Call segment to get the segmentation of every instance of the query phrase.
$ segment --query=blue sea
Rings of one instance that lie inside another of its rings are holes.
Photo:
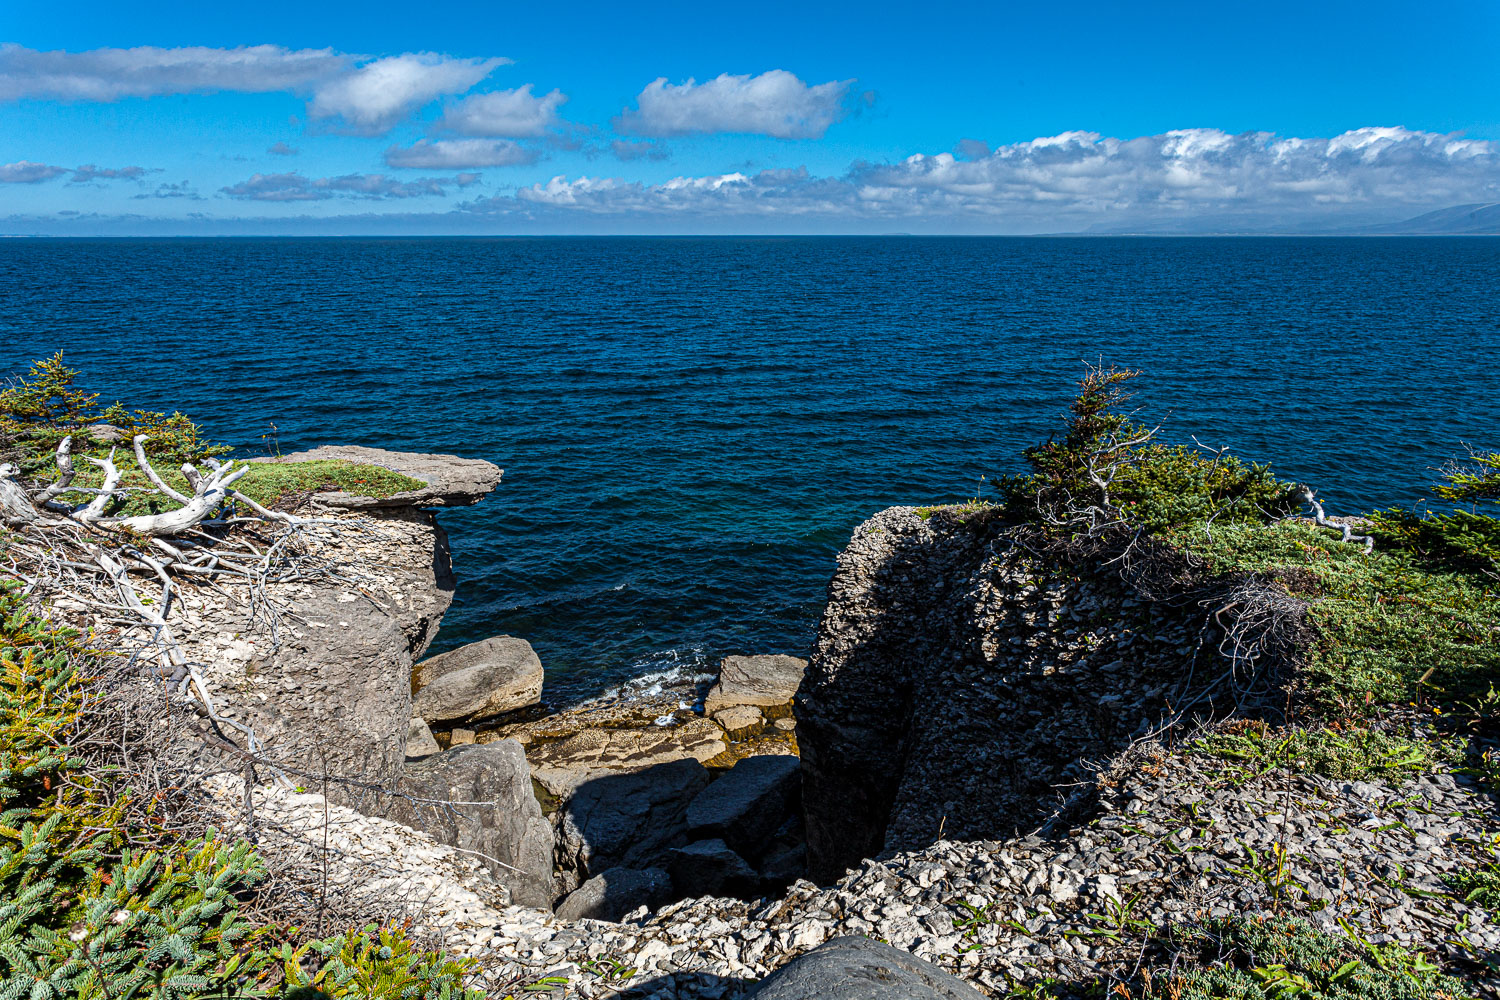
[[[990,495],[988,480],[1021,469],[1020,450],[1054,431],[1085,360],[1137,367],[1148,373],[1136,402],[1182,442],[1192,434],[1315,485],[1337,512],[1420,501],[1436,466],[1469,444],[1500,449],[1500,240],[1477,238],[1304,239],[542,238],[530,239],[319,239],[11,240],[0,244],[0,374],[60,349],[106,398],[189,414],[244,455],[340,442],[488,458],[506,469],[503,487],[481,506],[443,513],[461,584],[435,649],[501,633],[530,639],[548,668],[548,700],[561,703],[657,670],[712,665],[725,653],[807,652],[837,553],[858,521],[886,505],[946,502]]]

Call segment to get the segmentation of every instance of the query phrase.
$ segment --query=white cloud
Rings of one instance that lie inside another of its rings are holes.
[[[377,200],[400,199],[429,196],[445,197],[449,188],[467,188],[481,179],[477,173],[462,173],[450,178],[433,177],[402,181],[379,174],[353,174],[323,178],[309,178],[297,173],[256,174],[244,181],[220,189],[221,193],[232,199],[274,202],[321,201],[340,197]]]
[[[0,164],[0,183],[36,183],[54,178],[68,172],[68,168],[25,160],[22,160],[7,164]]]
[[[231,49],[200,47],[163,48],[152,46],[129,48],[103,48],[80,52],[38,51],[10,43],[0,45],[0,101],[30,98],[97,101],[114,101],[122,98],[222,91],[258,92],[297,91],[348,70],[354,58],[326,49],[293,50],[273,45],[245,46]]]
[[[651,136],[672,136],[699,133],[751,133],[783,138],[819,138],[845,114],[844,101],[854,80],[829,82],[810,87],[790,72],[777,69],[756,76],[723,74],[700,85],[690,78],[685,84],[672,85],[663,76],[647,86],[637,98],[637,108],[624,111],[615,121],[619,131]]]
[[[399,168],[454,169],[470,167],[493,167],[523,165],[536,162],[539,155],[536,151],[509,140],[469,139],[432,141],[424,139],[409,147],[391,147],[386,150],[384,159],[388,166]]]
[[[319,86],[308,106],[308,113],[313,119],[334,121],[336,129],[364,135],[382,134],[407,117],[418,108],[442,96],[464,92],[510,60],[499,58],[454,58],[432,53],[414,53],[378,59]]]
[[[1366,128],[1329,138],[1283,138],[1264,132],[1235,134],[1212,129],[1189,129],[1125,140],[1076,131],[999,147],[986,153],[979,143],[965,144],[966,160],[949,153],[914,155],[894,164],[858,164],[842,177],[818,179],[799,169],[678,178],[655,186],[595,177],[562,177],[462,206],[471,212],[533,213],[542,208],[573,213],[668,215],[683,217],[817,217],[833,220],[895,221],[991,231],[1062,231],[1086,226],[1214,220],[1252,227],[1344,218],[1349,211],[1391,217],[1454,204],[1500,201],[1500,143],[1397,128]]]
[[[0,101],[27,99],[114,101],[124,98],[228,91],[254,93],[283,92],[311,95],[307,114],[334,130],[366,135],[382,134],[426,104],[445,96],[463,93],[510,60],[501,58],[455,58],[433,53],[408,53],[376,59],[324,49],[293,50],[271,44],[233,48],[185,47],[103,48],[80,52],[39,51],[7,43],[0,46]]]
[[[283,156],[292,156],[300,154],[300,150],[291,146],[287,143],[283,141],[279,141],[267,148],[266,152],[269,154]]]
[[[519,88],[472,95],[454,104],[441,119],[437,126],[466,136],[518,138],[539,136],[558,123],[557,109],[568,98],[556,89],[541,97],[533,96],[531,83]]]

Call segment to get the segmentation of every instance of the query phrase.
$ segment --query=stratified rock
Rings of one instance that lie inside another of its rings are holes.
[[[793,960],[761,983],[750,995],[757,1000],[982,1000],[983,995],[967,984],[926,961],[866,937],[848,936],[834,939]]]
[[[669,874],[661,868],[636,869],[617,867],[605,870],[582,884],[556,907],[556,915],[563,920],[576,920],[586,918],[608,921],[618,921],[626,914],[640,906],[656,907],[671,899],[672,883]]]
[[[529,770],[521,746],[511,739],[483,744],[461,746],[407,766],[397,788],[399,796],[382,796],[375,813],[430,834],[436,841],[479,854],[499,882],[507,886],[515,904],[550,909],[553,862],[553,834],[533,793]]]
[[[690,759],[701,763],[725,751],[724,732],[709,720],[693,718],[677,726],[605,727],[580,729],[564,739],[528,746],[528,756],[536,779],[549,794],[565,800],[581,783],[619,771],[638,771],[674,761]]]
[[[408,758],[422,757],[437,753],[441,750],[426,722],[419,717],[413,717],[410,721],[406,743],[405,754]]]
[[[800,761],[794,756],[763,755],[744,758],[695,797],[687,809],[686,817],[689,834],[702,838],[720,838],[737,851],[754,856],[794,808],[800,785]]]
[[[686,758],[659,764],[637,772],[607,772],[582,782],[562,810],[558,834],[560,863],[583,872],[597,873],[612,867],[648,867],[668,849],[685,841],[685,812],[692,797],[708,783],[708,772],[696,759]]]
[[[282,462],[337,460],[382,467],[428,484],[421,489],[397,493],[381,499],[338,491],[318,493],[317,502],[329,506],[354,510],[387,507],[446,507],[473,505],[497,487],[504,472],[490,462],[447,455],[399,452],[356,446],[324,446],[310,450],[273,458],[253,459],[251,461]]]
[[[414,701],[414,712],[429,722],[481,719],[538,703],[540,699],[543,681],[543,667],[531,645],[523,639],[507,636],[499,636],[478,641],[419,662],[412,673],[417,689]]]
[[[718,682],[705,698],[705,710],[711,714],[721,708],[738,705],[767,706],[783,705],[790,701],[797,691],[808,665],[806,660],[784,655],[760,655],[756,656],[729,656],[723,661]]]
[[[745,860],[721,839],[706,839],[672,850],[669,864],[672,880],[677,893],[686,896],[696,896],[747,893],[753,891],[759,881],[758,875]]]

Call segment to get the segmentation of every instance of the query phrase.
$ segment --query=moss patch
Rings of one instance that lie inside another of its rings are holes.
[[[317,460],[304,462],[249,463],[247,472],[233,488],[264,506],[275,506],[290,498],[318,492],[341,491],[355,495],[381,498],[424,488],[426,483],[379,466],[358,464],[340,460]],[[135,493],[119,512],[123,517],[174,509],[179,504],[156,491],[128,454],[124,457],[116,455],[116,463],[122,472],[120,486],[149,492]],[[103,481],[102,471],[88,463],[78,462],[78,473],[72,485],[96,489]],[[180,470],[157,468],[168,485],[186,494],[192,491]],[[64,494],[64,500],[79,502],[81,494]]]

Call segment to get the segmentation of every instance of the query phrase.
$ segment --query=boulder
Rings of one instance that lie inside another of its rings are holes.
[[[807,661],[787,655],[727,656],[722,664],[719,680],[705,699],[705,710],[711,714],[722,708],[739,705],[760,706],[779,706],[791,701],[797,691],[807,667]]]
[[[671,851],[669,867],[673,884],[678,894],[686,896],[745,894],[755,891],[759,883],[759,876],[744,859],[721,839],[708,839],[695,842]]]
[[[688,834],[703,838],[721,838],[735,850],[754,857],[794,808],[800,787],[800,762],[796,756],[763,755],[744,758],[695,797],[686,810]]]
[[[477,854],[501,883],[509,889],[513,904],[550,909],[553,866],[553,835],[533,792],[529,770],[521,746],[511,739],[482,744],[460,746],[406,766],[395,796],[382,796],[377,814],[425,832],[440,842]]]
[[[410,758],[424,757],[440,752],[440,748],[426,722],[419,717],[414,717],[410,720],[405,749],[405,757]]]
[[[967,984],[930,963],[890,946],[865,937],[847,936],[833,939],[788,963],[761,983],[750,995],[757,1000],[981,1000],[983,995]]]
[[[586,918],[607,921],[619,921],[626,914],[640,906],[657,907],[671,899],[672,883],[669,874],[661,868],[636,869],[616,867],[604,871],[585,882],[563,900],[555,910],[559,919],[572,921]]]
[[[358,446],[324,446],[307,451],[271,458],[250,459],[255,461],[276,463],[327,460],[339,460],[382,467],[427,484],[422,488],[377,498],[336,491],[319,493],[316,500],[323,505],[353,510],[394,507],[444,507],[472,505],[494,490],[501,481],[503,471],[490,462],[447,455],[398,452]]]
[[[519,638],[501,636],[482,640],[422,661],[414,667],[413,678],[417,688],[413,706],[416,714],[429,722],[481,719],[539,703],[543,681],[542,664],[529,643]]]
[[[561,813],[558,834],[560,862],[565,866],[593,874],[615,867],[648,867],[670,848],[686,841],[685,815],[689,801],[708,783],[708,772],[697,759],[685,758],[662,763],[637,772],[609,772],[590,778],[577,786]]]

